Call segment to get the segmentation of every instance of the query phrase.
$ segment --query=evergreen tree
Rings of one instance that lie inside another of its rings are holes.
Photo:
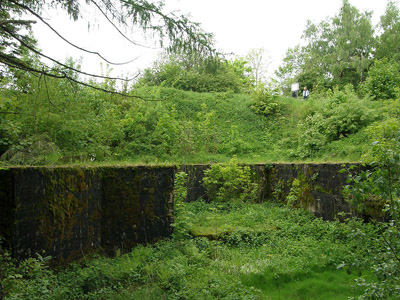
[[[66,78],[73,82],[89,85],[69,75],[69,71],[91,76],[107,79],[107,76],[98,76],[83,72],[46,55],[36,47],[35,41],[32,37],[31,24],[41,22],[47,26],[68,44],[84,52],[99,56],[109,64],[122,64],[110,61],[104,55],[93,50],[85,49],[73,43],[56,31],[42,16],[44,8],[65,9],[74,22],[82,17],[82,10],[83,0],[1,0],[0,5],[0,75],[12,68],[57,78]],[[141,46],[123,32],[139,30],[157,38],[161,47],[165,48],[171,52],[179,50],[190,53],[199,52],[204,55],[213,53],[212,42],[212,35],[202,31],[198,24],[190,21],[187,17],[182,15],[168,14],[163,11],[163,2],[158,2],[143,0],[85,0],[86,4],[99,11],[116,30],[116,34],[120,35],[133,44]],[[25,50],[42,58],[49,59],[56,66],[36,65],[24,59],[23,54]]]

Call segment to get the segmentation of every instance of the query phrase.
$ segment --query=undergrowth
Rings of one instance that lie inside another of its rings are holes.
[[[64,270],[54,271],[47,268],[45,259],[31,259],[17,266],[3,249],[1,264],[1,283],[3,296],[7,299],[194,299],[346,299],[350,296],[356,297],[364,292],[362,288],[354,284],[354,279],[362,279],[368,282],[372,275],[368,265],[356,262],[358,257],[370,256],[379,251],[374,244],[368,244],[377,233],[373,225],[354,220],[344,223],[323,221],[302,210],[295,210],[272,203],[252,204],[222,202],[208,203],[197,201],[180,207],[180,218],[191,217],[179,225],[184,226],[189,234],[177,235],[172,239],[145,246],[138,246],[129,253],[111,258],[97,257],[71,265]]]
[[[19,105],[24,114],[10,115],[9,129],[15,132],[0,152],[0,163],[7,165],[90,164],[107,163],[118,164],[201,163],[224,162],[236,155],[240,162],[250,163],[292,161],[318,161],[357,162],[368,149],[370,138],[368,128],[384,122],[396,106],[396,101],[372,101],[368,98],[361,99],[350,89],[330,91],[323,94],[312,95],[308,101],[277,96],[267,89],[249,94],[236,94],[231,92],[213,93],[197,93],[162,87],[140,87],[135,92],[140,96],[153,96],[161,101],[153,102],[131,102],[117,97],[101,98],[104,96],[81,93],[79,102],[68,101],[65,110],[39,114],[33,120],[34,107],[21,98]],[[47,97],[41,105],[47,110]]]

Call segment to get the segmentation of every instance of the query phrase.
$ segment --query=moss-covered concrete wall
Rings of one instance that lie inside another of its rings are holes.
[[[204,171],[208,169],[211,165],[183,165],[179,167],[179,171],[186,172],[184,173],[188,174],[187,181],[187,196],[186,198],[188,202],[192,202],[199,199],[203,199],[207,201],[209,200],[204,187],[203,184]]]
[[[113,250],[117,249],[128,250],[137,243],[150,242],[156,239],[169,236],[172,232],[171,228],[173,203],[172,203],[174,168],[161,167],[157,168],[129,167],[123,168],[43,168],[12,168],[0,171],[0,204],[1,220],[0,235],[6,239],[12,250],[14,258],[21,259],[39,254],[52,256],[54,264],[64,264],[90,253],[97,249]]]
[[[53,262],[60,264],[67,263],[97,249],[103,249],[111,253],[118,249],[124,252],[139,243],[152,242],[171,235],[173,218],[173,180],[176,171],[184,171],[189,175],[187,201],[194,201],[200,198],[208,200],[202,182],[207,165],[187,165],[178,167],[103,167],[83,168],[75,167],[55,168],[35,167],[0,170],[0,236],[6,239],[12,249],[14,257],[21,259],[39,254],[53,256]],[[289,194],[296,179],[300,202],[317,216],[329,220],[335,219],[339,212],[351,213],[349,205],[344,201],[341,191],[347,176],[338,172],[344,167],[340,164],[260,164],[253,166],[258,181],[261,185],[260,201],[283,199]]]
[[[352,214],[349,204],[344,199],[342,192],[343,187],[346,183],[347,175],[338,171],[343,170],[343,164],[313,164],[289,163],[287,164],[257,164],[251,166],[256,174],[257,180],[260,184],[261,188],[259,201],[273,201],[285,199],[291,191],[295,178],[299,183],[299,200],[303,206],[312,212],[318,217],[321,217],[326,220],[333,220],[341,217],[337,214],[342,213]],[[208,200],[203,184],[204,172],[210,165],[190,165],[188,166],[181,166],[180,169],[188,174],[188,190],[187,201],[193,201],[202,198],[207,201]]]
[[[106,168],[102,169],[103,189],[101,234],[102,247],[108,250],[120,249],[123,251],[131,248],[138,243],[145,243],[152,242],[163,237],[167,237],[171,235],[172,231],[171,223],[173,222],[173,196],[174,168],[157,168],[138,167],[134,168]]]
[[[313,214],[326,220],[342,219],[340,215],[344,213],[348,215],[352,213],[349,203],[346,202],[342,194],[342,191],[347,179],[347,174],[339,172],[343,169],[343,164],[308,164],[281,164],[259,165],[254,166],[258,179],[262,186],[261,200],[264,201],[276,198],[285,199],[292,189],[294,180],[299,183],[298,192],[298,196],[300,204],[312,212]]]

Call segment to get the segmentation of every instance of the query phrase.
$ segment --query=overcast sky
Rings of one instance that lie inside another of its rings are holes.
[[[337,14],[342,4],[342,0],[227,0],[165,0],[167,11],[179,11],[184,14],[190,14],[192,20],[201,23],[205,30],[214,34],[217,48],[226,53],[234,53],[238,55],[244,55],[252,48],[263,48],[267,50],[272,60],[270,72],[278,67],[288,48],[297,45],[301,40],[302,33],[305,28],[307,20],[318,22]],[[122,68],[113,67],[115,71],[113,75],[118,75],[122,72],[136,73],[137,69],[151,66],[151,62],[157,57],[157,50],[134,47],[119,36],[113,29],[102,22],[102,16],[90,9],[88,19],[78,23],[70,22],[63,12],[48,12],[45,16],[48,22],[54,26],[59,32],[74,43],[100,52],[110,60],[118,62],[127,61],[137,57],[136,61]],[[74,49],[63,42],[44,26],[39,24],[34,27],[35,35],[39,41],[39,45],[45,54],[49,54],[63,61],[70,55],[76,58],[83,57],[82,68],[90,72],[100,73],[100,61],[93,56],[88,56]],[[386,0],[350,0],[351,4],[355,6],[361,11],[373,11],[373,23],[377,24],[386,7]],[[88,32],[88,20],[91,27]]]

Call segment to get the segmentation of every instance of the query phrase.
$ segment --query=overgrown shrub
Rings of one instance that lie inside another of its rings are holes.
[[[139,81],[139,85],[159,86],[170,87],[185,91],[204,92],[224,92],[231,91],[237,93],[248,89],[248,81],[245,77],[245,69],[238,70],[237,64],[226,61],[220,58],[211,59],[199,58],[195,59],[183,56],[179,58],[172,56],[167,58],[163,61],[157,62],[153,68],[145,70],[144,74]]]
[[[309,157],[313,155],[323,148],[328,141],[327,136],[327,128],[326,120],[321,113],[315,113],[315,114],[307,116],[304,122],[300,123],[299,127],[301,134],[299,140],[299,144],[297,152],[301,157]]]
[[[286,197],[286,202],[287,206],[291,208],[295,208],[310,209],[315,200],[311,192],[312,188],[311,181],[315,180],[318,174],[314,174],[311,179],[307,179],[305,175],[301,173],[299,173],[297,178],[292,181],[292,185],[288,195]]]
[[[56,277],[53,271],[49,269],[48,264],[50,257],[43,257],[37,254],[37,258],[29,258],[17,263],[17,261],[11,257],[11,255],[9,251],[2,246],[3,239],[0,236],[0,299],[17,300],[37,300],[48,299],[57,289],[57,284]]]
[[[400,141],[400,132],[398,126],[394,126],[389,132],[375,133],[374,136],[382,136],[379,140],[374,141],[371,146],[371,157],[373,160],[368,169],[360,171],[357,175],[349,174],[348,184],[345,189],[345,194],[353,207],[365,214],[366,213],[375,217],[370,211],[372,210],[375,215],[380,213],[380,218],[384,220],[390,219],[390,221],[379,223],[381,235],[374,240],[375,246],[384,245],[382,251],[369,259],[368,263],[372,265],[376,278],[371,283],[361,279],[357,282],[365,289],[365,294],[358,299],[400,299],[400,225]],[[379,131],[381,129],[378,125],[375,129]]]
[[[205,176],[203,180],[208,196],[212,201],[225,202],[235,201],[254,202],[258,200],[258,194],[259,188],[257,183],[255,183],[254,172],[247,166],[240,166],[237,159],[233,158],[227,164],[215,164],[205,171]]]
[[[267,117],[273,116],[274,117],[278,117],[282,115],[282,111],[284,108],[284,104],[280,100],[278,94],[278,89],[271,84],[267,85],[260,84],[257,88],[252,94],[252,101],[250,106],[256,113],[261,114]]]
[[[361,93],[371,95],[373,99],[378,100],[397,99],[400,95],[400,67],[398,63],[392,61],[388,61],[386,58],[382,60],[375,60],[374,64],[368,72],[368,76],[364,84],[360,87]]]
[[[190,225],[190,216],[188,216],[188,212],[185,208],[185,203],[187,195],[187,174],[181,171],[175,174],[174,183],[174,220],[173,224],[174,230],[174,234],[173,232],[174,237],[178,239],[183,237],[187,237],[188,233],[188,229]]]
[[[376,113],[370,108],[368,99],[360,99],[354,92],[351,87],[347,86],[343,91],[336,91],[327,99],[325,104],[320,111],[312,112],[306,118],[299,126],[301,134],[298,141],[298,155],[303,158],[312,157],[328,143],[339,140],[357,132],[371,123],[377,118]]]
[[[20,165],[37,165],[50,164],[57,160],[60,156],[60,151],[58,147],[54,144],[46,134],[40,135],[33,135],[12,145],[4,154],[0,157],[2,161],[6,161],[11,164]]]

